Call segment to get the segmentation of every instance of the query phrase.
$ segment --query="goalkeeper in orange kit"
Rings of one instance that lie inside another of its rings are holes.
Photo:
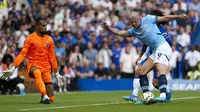
[[[3,72],[2,79],[7,79],[20,64],[24,59],[26,55],[28,59],[27,69],[30,78],[35,78],[36,85],[40,92],[42,96],[41,102],[39,103],[49,104],[54,101],[54,90],[52,82],[51,71],[52,68],[56,76],[58,84],[58,86],[63,86],[63,77],[59,74],[57,65],[57,61],[54,52],[54,43],[51,37],[47,35],[46,34],[46,27],[47,23],[45,20],[41,19],[37,19],[35,25],[35,32],[29,35],[26,39],[24,46],[22,50],[16,59],[14,63],[14,67],[11,69]]]

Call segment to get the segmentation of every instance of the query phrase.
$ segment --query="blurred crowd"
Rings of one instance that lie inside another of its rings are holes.
[[[103,30],[100,25],[103,20],[111,26],[121,30],[130,28],[132,26],[129,24],[130,12],[134,10],[140,12],[141,17],[149,14],[154,9],[162,10],[166,15],[173,14],[181,14],[185,13],[189,15],[189,20],[178,20],[170,22],[165,26],[167,30],[171,35],[173,40],[173,46],[172,44],[173,54],[171,61],[170,59],[171,70],[170,74],[171,78],[183,78],[193,80],[200,79],[200,35],[198,31],[200,27],[200,0],[0,0],[0,61],[6,54],[10,54],[15,59],[23,47],[26,36],[34,32],[34,23],[36,18],[45,18],[48,23],[47,27],[48,33],[53,39],[55,43],[55,51],[60,70],[60,73],[67,77],[66,84],[76,78],[85,78],[108,79],[132,78],[136,66],[135,61],[140,51],[142,44],[137,38],[131,37],[122,37],[113,35],[108,32]],[[19,70],[25,71],[26,59]]]

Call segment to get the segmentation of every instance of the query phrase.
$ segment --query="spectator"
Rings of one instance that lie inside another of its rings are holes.
[[[173,4],[173,11],[178,11],[176,10],[181,9],[185,11],[186,13],[187,9],[187,5],[184,1],[183,3],[183,0],[177,0],[177,3]],[[181,6],[181,8],[177,8],[180,6]]]
[[[196,25],[194,24],[197,24],[199,20],[199,18],[197,12],[194,10],[190,10],[189,13],[189,17],[190,17],[189,21],[189,25],[194,26]]]
[[[25,25],[26,24],[24,24],[20,26],[20,30],[16,31],[15,34],[16,37],[18,41],[18,46],[17,46],[19,50],[20,52],[21,50],[24,45],[25,40],[26,38],[29,34],[30,33],[26,30]]]
[[[22,81],[24,80],[20,78],[18,74],[18,67],[9,78],[7,81],[0,79],[0,86],[3,86],[4,88],[3,94],[4,93],[9,92],[9,94],[11,94],[15,93],[17,85],[17,84],[22,83],[22,85],[24,81]],[[6,70],[11,69],[12,66],[13,68],[13,60],[14,60],[12,56],[10,54],[6,54],[3,56],[2,63],[0,66],[0,73],[1,73]]]
[[[76,44],[77,40],[71,33],[72,32],[67,32],[69,33],[65,33],[65,35],[63,39],[62,38],[62,42],[63,42],[69,46],[70,47],[71,47]]]
[[[54,50],[55,48],[55,53],[57,57],[60,57],[63,58],[61,57],[65,58],[66,57],[65,44],[63,43],[57,42],[55,47]]]
[[[186,12],[183,8],[182,10],[182,4],[178,4],[178,10],[177,10],[174,12],[178,15],[184,14]],[[178,19],[177,22],[178,25],[184,27],[186,25],[186,21],[181,19]]]
[[[200,1],[198,0],[192,0],[192,1],[189,5],[188,9],[190,10],[194,10],[197,11],[198,14],[200,14]]]
[[[59,7],[56,7],[55,10],[54,25],[56,31],[61,24],[62,24],[63,20],[64,17],[62,16],[64,16],[62,12],[60,11]]]
[[[93,48],[93,45],[90,41],[88,44],[88,50],[87,48],[84,52],[84,56],[86,59],[90,61],[89,66],[90,69],[94,70],[96,68],[97,64],[97,57],[98,53],[97,49]]]
[[[74,67],[78,68],[82,67],[83,57],[84,56],[80,53],[80,49],[79,46],[76,45],[73,49],[73,51],[70,55],[69,59],[69,63]]]
[[[85,43],[86,45],[86,42],[82,35],[83,33],[83,32],[82,28],[78,28],[76,33],[77,43],[76,43],[80,48],[80,52],[83,53],[83,52],[86,48]]]
[[[80,26],[85,29],[86,28],[86,24],[90,22],[92,18],[90,17],[89,16],[89,11],[87,9],[83,14],[83,15],[80,19]]]
[[[113,62],[115,64],[116,68],[119,68],[120,62],[119,61],[122,48],[121,47],[119,42],[117,41],[115,44],[115,45],[112,51],[113,53],[112,63]]]
[[[106,79],[108,74],[108,70],[105,70],[104,67],[103,63],[98,63],[98,66],[96,70],[95,71],[95,79],[100,79],[98,80]]]
[[[20,9],[17,13],[21,16],[24,15],[26,15],[26,5],[25,4],[21,4],[21,11]]]
[[[179,45],[180,46],[183,48],[187,48],[189,46],[190,42],[190,36],[185,32],[185,28],[184,27],[180,27],[180,33],[177,37],[177,42]]]
[[[94,70],[90,69],[89,66],[91,61],[87,60],[86,59],[83,63],[83,67],[82,67],[78,70],[77,75],[81,78],[93,78],[94,76]]]
[[[112,63],[108,74],[108,79],[110,79],[114,78],[119,80],[121,78],[120,71],[117,67],[116,69],[116,65]]]
[[[176,78],[180,77],[176,75],[178,75],[177,72],[178,68],[177,70],[177,61],[179,61],[180,63],[182,55],[176,50],[176,46],[174,43],[172,46],[172,56],[169,63],[170,63],[171,76],[172,78]]]
[[[59,92],[61,93],[62,92],[67,92],[67,90],[68,92],[67,87],[68,82],[70,84],[71,81],[70,80],[76,77],[76,76],[73,70],[70,66],[66,66],[64,62],[66,61],[62,61],[60,68],[60,74],[64,76],[65,77],[64,80],[64,86],[59,88]]]
[[[18,19],[20,19],[20,16],[16,9],[16,3],[14,2],[13,1],[12,6],[9,10],[10,11],[8,12],[13,14],[13,18]]]
[[[131,48],[130,45],[126,45],[124,50],[125,52],[121,54],[120,59],[120,66],[121,74],[121,78],[133,78],[134,74],[133,75],[134,71],[135,63],[136,60],[134,56],[133,52],[131,52]]]
[[[90,23],[87,23],[86,26],[86,28],[83,32],[83,36],[86,41],[87,44],[91,39],[91,34],[93,31],[93,30]]]
[[[186,72],[190,71],[194,71],[194,70],[199,62],[200,62],[200,53],[199,52],[195,50],[195,46],[193,46],[192,45],[191,50],[188,51],[185,56],[185,64],[186,62],[185,67]]]
[[[58,31],[56,31],[52,37],[54,41],[54,43],[61,42],[62,40],[62,39]]]
[[[165,14],[166,15],[170,15],[171,12],[170,7],[171,5],[169,1],[163,1],[165,2],[161,5],[163,5],[161,9]]]
[[[187,75],[189,78],[189,80],[200,80],[200,71],[194,67],[195,68],[190,69],[192,70],[188,72]]]
[[[98,63],[102,63],[104,68],[104,70],[105,68],[107,72],[110,67],[111,61],[112,63],[111,56],[113,55],[112,51],[108,48],[108,44],[106,43],[105,43],[104,42],[103,47],[99,52],[98,57]]]

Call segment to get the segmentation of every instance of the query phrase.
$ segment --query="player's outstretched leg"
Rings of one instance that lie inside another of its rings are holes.
[[[133,91],[131,95],[129,96],[123,96],[123,100],[124,99],[128,101],[133,101],[135,103],[138,99],[138,93],[140,89],[140,85],[139,78],[135,77],[133,81]]]
[[[149,92],[149,82],[147,76],[148,72],[151,71],[154,66],[153,60],[150,58],[149,57],[143,65],[139,65],[136,71],[136,75],[137,73],[139,75],[140,85],[143,92],[143,93],[148,92]]]
[[[129,96],[125,96],[122,98],[128,101],[133,101],[133,103],[137,103],[138,101],[138,93],[141,87],[140,84],[139,76],[136,72],[135,77],[133,81],[133,91],[131,95]],[[147,58],[143,60],[139,65],[142,65],[146,62],[148,58]],[[140,68],[141,66],[138,67]]]

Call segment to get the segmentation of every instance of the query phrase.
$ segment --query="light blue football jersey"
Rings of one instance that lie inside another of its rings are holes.
[[[166,42],[165,39],[158,28],[156,24],[157,20],[157,16],[149,15],[146,16],[141,19],[141,23],[140,27],[136,28],[133,27],[127,30],[129,32],[130,36],[133,36],[137,38],[144,44],[148,46],[149,46],[153,53],[154,51],[155,53],[156,48],[165,42]]]

